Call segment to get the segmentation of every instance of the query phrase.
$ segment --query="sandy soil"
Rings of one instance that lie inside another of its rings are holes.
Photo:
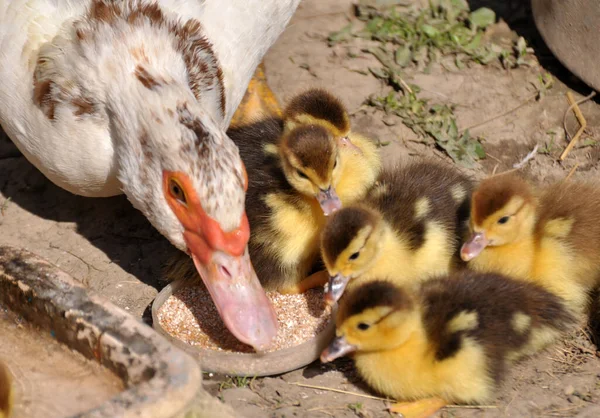
[[[50,183],[17,152],[7,139],[0,137],[0,243],[26,248],[58,265],[91,288],[138,317],[148,318],[148,306],[164,284],[160,280],[160,267],[176,250],[152,228],[141,214],[133,209],[125,197],[94,199],[73,196]],[[535,50],[536,65],[507,71],[498,66],[477,66],[452,73],[436,67],[428,74],[408,71],[412,81],[421,86],[426,96],[439,102],[455,104],[460,128],[472,126],[521,105],[516,111],[472,129],[471,134],[484,136],[488,157],[472,174],[481,177],[496,170],[506,170],[519,161],[537,144],[542,146],[554,143],[548,154],[539,154],[523,170],[540,182],[563,178],[578,163],[575,177],[597,177],[600,147],[594,146],[574,150],[565,162],[559,164],[556,159],[566,144],[562,124],[567,105],[565,94],[568,89],[574,90],[577,100],[592,91],[572,76],[552,57],[536,32],[530,17],[519,3],[499,0],[471,1],[472,8],[485,4],[506,20],[510,28],[526,38]],[[381,113],[358,110],[367,96],[384,90],[382,84],[373,77],[359,74],[350,69],[364,69],[377,63],[373,57],[348,58],[346,46],[328,47],[325,40],[330,31],[342,29],[352,16],[351,0],[304,0],[288,28],[266,57],[267,78],[280,100],[284,101],[301,89],[311,86],[324,86],[343,98],[351,113],[354,129],[391,144],[383,148],[386,164],[413,155],[450,159],[434,148],[415,141],[416,135],[400,123],[390,127],[383,122]],[[561,343],[516,366],[498,394],[497,403],[478,409],[449,409],[439,412],[441,416],[472,417],[600,416],[600,362],[595,347],[581,330]],[[295,385],[299,383],[373,395],[355,375],[350,361],[343,359],[331,365],[314,364],[285,375],[251,381],[206,375],[206,387],[247,417],[389,416],[384,401]],[[600,107],[597,102],[589,101],[580,106],[589,123],[584,138],[600,140]],[[528,100],[535,92],[532,85],[543,71],[552,72],[556,84],[541,101]],[[578,126],[571,114],[567,119],[568,132],[574,133]],[[515,36],[509,29],[504,36]]]

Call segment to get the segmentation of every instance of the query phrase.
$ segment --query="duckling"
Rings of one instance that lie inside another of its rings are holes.
[[[463,269],[448,275],[409,285],[401,285],[385,280],[373,280],[352,288],[340,299],[336,320],[336,337],[321,355],[321,361],[327,362],[354,352],[355,366],[363,379],[374,389],[387,396],[413,402],[396,404],[391,409],[408,417],[427,417],[448,403],[477,404],[492,400],[511,362],[534,353],[554,341],[573,324],[574,318],[558,297],[537,285],[491,273],[479,273]]]
[[[344,196],[343,203],[348,204],[363,198],[370,187],[374,184],[381,169],[381,160],[377,148],[371,140],[356,132],[352,131],[349,116],[342,102],[336,97],[324,89],[312,88],[292,98],[283,113],[284,125],[284,130],[289,131],[300,125],[318,125],[324,127],[335,139],[339,148],[343,152],[345,164],[336,187],[339,193]]]
[[[12,389],[11,378],[7,367],[4,363],[0,361],[0,418],[10,418],[13,402]]]
[[[266,290],[274,290],[284,293],[300,293],[327,282],[329,276],[323,271],[309,276],[319,259],[319,237],[326,218],[341,207],[363,197],[376,180],[382,164],[376,146],[369,140],[346,130],[344,134],[352,136],[352,146],[346,146],[340,138],[336,111],[347,119],[346,111],[335,97],[323,90],[310,90],[292,99],[281,119],[274,117],[229,130],[229,136],[238,146],[249,175],[249,183],[246,199],[246,209],[251,230],[249,253],[261,283]],[[169,263],[165,274],[169,280],[197,277],[191,261],[179,256]],[[303,115],[303,107],[307,114],[315,115],[319,106],[325,110],[318,117],[331,118],[333,122]]]
[[[468,261],[468,267],[478,271],[502,273],[537,283],[567,300],[572,309],[583,312],[589,301],[588,293],[600,283],[600,188],[591,183],[569,180],[536,190],[526,181],[513,172],[491,177],[481,182],[473,194],[471,203],[470,238],[462,245],[461,256],[464,261]]]
[[[470,197],[472,186],[471,180],[453,168],[427,161],[419,161],[383,171],[376,186],[370,191],[364,203],[345,207],[331,216],[322,232],[321,243],[322,259],[331,277],[326,295],[326,301],[331,305],[340,298],[350,280],[360,282],[377,277],[383,277],[402,283],[446,273],[461,264],[458,252],[461,239],[467,229]]]

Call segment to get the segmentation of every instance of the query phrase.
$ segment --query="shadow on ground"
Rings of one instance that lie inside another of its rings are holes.
[[[111,261],[143,282],[159,290],[166,284],[159,282],[159,272],[167,258],[177,251],[162,235],[152,227],[142,213],[133,208],[124,195],[108,198],[88,198],[74,195],[56,186],[24,158],[1,130],[0,133],[0,193],[13,204],[43,219],[53,221],[60,224],[74,224],[76,232],[81,235],[97,248],[104,252]]]

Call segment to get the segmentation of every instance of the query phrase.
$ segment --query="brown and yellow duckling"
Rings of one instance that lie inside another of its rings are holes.
[[[384,280],[374,280],[352,288],[340,299],[336,322],[336,337],[320,356],[324,363],[353,352],[356,367],[362,378],[373,388],[384,395],[403,401],[416,401],[392,405],[391,410],[402,413],[404,417],[425,418],[448,403],[479,404],[493,400],[497,389],[511,362],[533,353],[554,341],[573,324],[574,318],[561,299],[537,285],[490,273],[478,273],[464,269],[450,275],[410,285],[403,286]]]
[[[248,172],[249,184],[246,199],[246,210],[251,230],[249,246],[250,256],[260,281],[265,289],[288,293],[299,293],[327,282],[327,275],[322,273],[307,277],[319,259],[319,236],[327,216],[341,207],[363,197],[376,180],[381,164],[377,148],[370,140],[351,133],[340,121],[347,121],[347,114],[340,101],[324,90],[310,90],[292,99],[284,113],[283,119],[272,118],[231,130],[227,133],[237,145]],[[192,264],[186,257],[178,256],[167,268],[167,279],[197,278]]]
[[[589,294],[600,282],[600,187],[590,183],[573,181],[565,181],[537,190],[514,172],[492,177],[482,181],[473,194],[471,208],[470,237],[462,246],[461,255],[471,269],[486,272],[497,272],[538,283],[568,301],[570,306],[578,311],[584,311],[588,303]]]
[[[338,301],[350,281],[358,283],[382,276],[399,283],[405,283],[447,273],[460,264],[458,252],[461,241],[468,228],[469,205],[472,183],[468,178],[453,168],[431,162],[421,161],[383,171],[376,186],[369,193],[363,204],[348,206],[332,215],[323,230],[321,244],[322,259],[331,277],[326,295],[328,303]]]
[[[0,418],[9,418],[11,414],[13,404],[12,385],[12,380],[9,372],[7,367],[4,363],[0,361]]]

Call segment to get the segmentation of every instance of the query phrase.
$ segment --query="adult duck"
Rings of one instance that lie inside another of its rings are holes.
[[[165,237],[192,257],[227,327],[238,339],[259,349],[269,345],[278,328],[274,312],[256,277],[247,250],[249,230],[244,204],[247,176],[237,148],[225,132],[257,65],[288,23],[300,0],[122,0],[0,0],[0,124],[27,159],[55,184],[75,194],[93,197],[111,196],[123,193]]]

